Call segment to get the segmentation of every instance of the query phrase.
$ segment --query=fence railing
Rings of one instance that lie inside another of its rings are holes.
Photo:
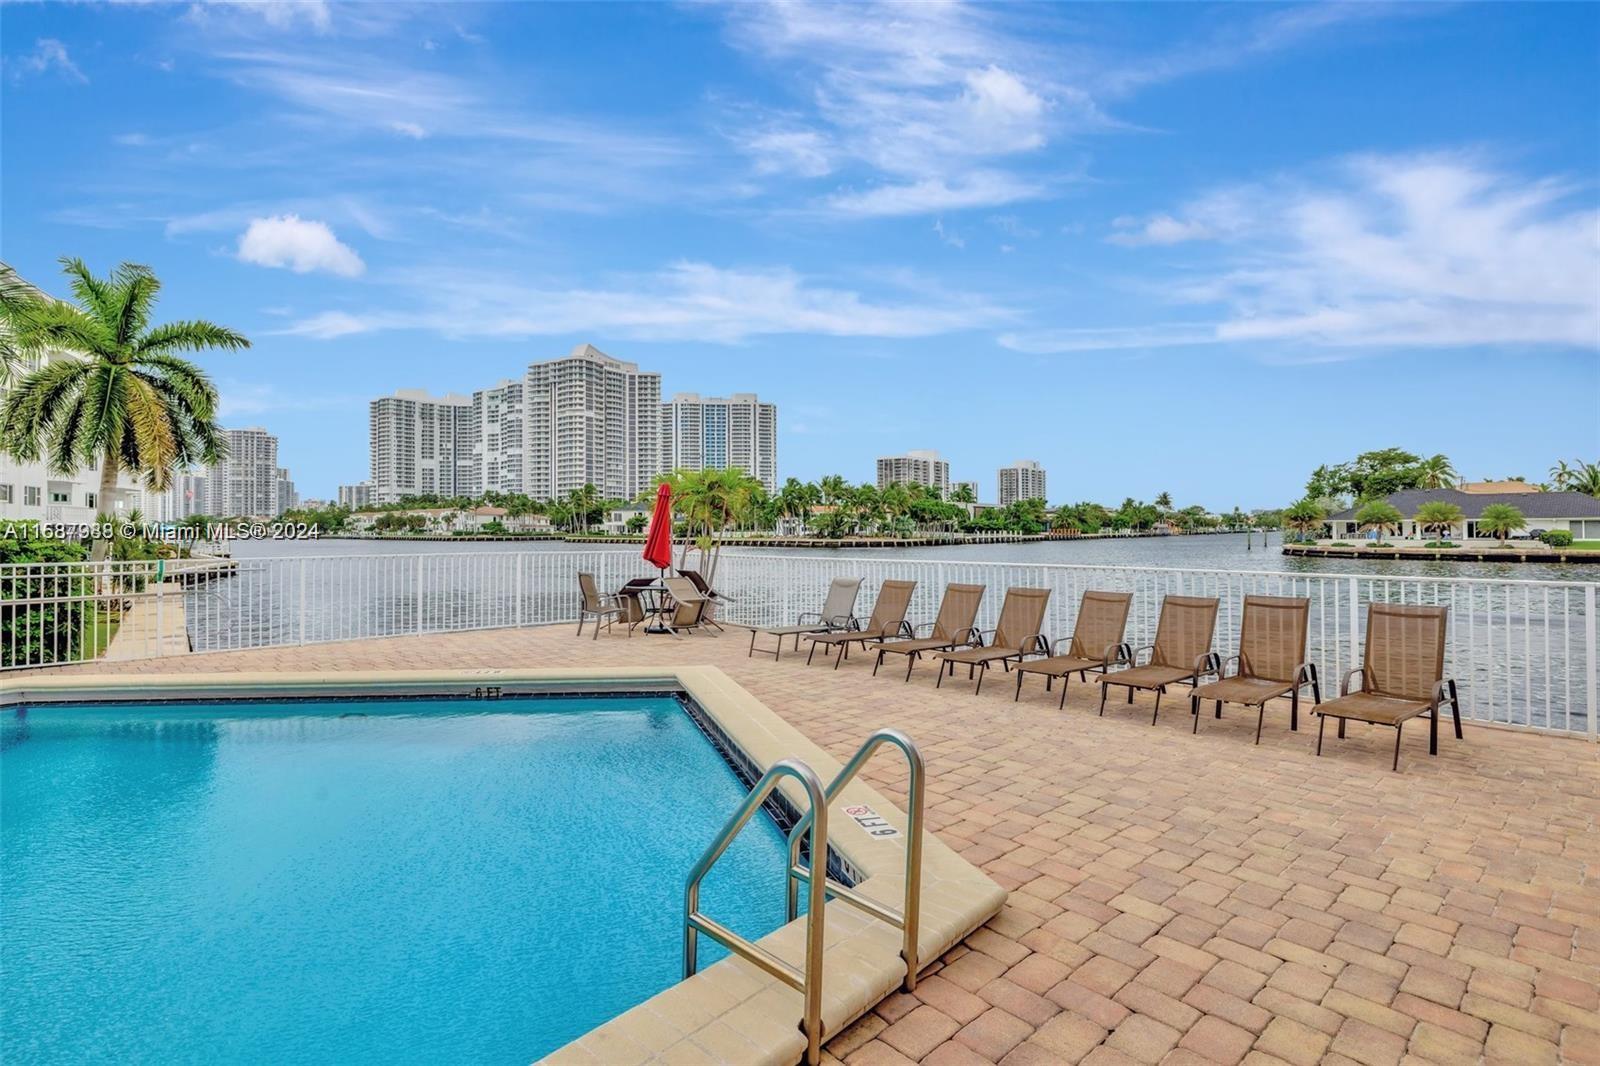
[[[724,621],[753,625],[783,624],[819,607],[829,579],[845,574],[864,578],[858,614],[868,616],[878,587],[886,579],[917,580],[910,617],[931,621],[947,582],[986,585],[979,625],[993,628],[1006,587],[1021,585],[1051,590],[1045,630],[1053,639],[1071,634],[1082,592],[1090,588],[1133,592],[1128,637],[1135,645],[1152,641],[1161,598],[1170,594],[1217,596],[1221,602],[1215,647],[1225,655],[1236,652],[1242,600],[1248,594],[1303,596],[1311,600],[1309,658],[1319,665],[1326,691],[1360,661],[1366,603],[1443,604],[1451,609],[1446,665],[1462,693],[1464,713],[1481,721],[1595,735],[1600,702],[1597,686],[1596,583],[1289,573],[785,555],[729,551],[722,556],[713,583],[732,600],[721,609]],[[119,563],[0,565],[0,668],[18,668],[91,660],[113,648],[118,659],[171,653],[174,611],[195,653],[567,622],[576,620],[578,571],[592,572],[602,590],[654,572],[631,550],[384,554],[197,561],[185,564]]]

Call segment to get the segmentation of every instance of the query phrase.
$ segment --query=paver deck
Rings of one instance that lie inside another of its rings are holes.
[[[830,1056],[855,1066],[903,1063],[1215,1063],[1600,1062],[1600,746],[1581,740],[1468,726],[1462,743],[1444,733],[1438,758],[1427,757],[1425,725],[1408,729],[1399,774],[1389,772],[1393,732],[1356,725],[1314,758],[1315,728],[1289,733],[1287,708],[1271,710],[1261,746],[1253,746],[1254,714],[1235,710],[1191,735],[1186,699],[1168,697],[1153,728],[1148,693],[1094,716],[1098,686],[1074,684],[1064,713],[1033,679],[1016,705],[1008,677],[994,676],[977,697],[959,675],[935,691],[933,667],[923,664],[908,685],[892,667],[870,677],[870,658],[857,655],[837,671],[798,657],[748,659],[743,637],[574,637],[570,626],[367,641],[66,668],[65,672],[395,669],[427,667],[715,664],[841,760],[875,727],[897,725],[918,741],[928,761],[928,822],[942,839],[1012,892],[1001,914],[928,970],[915,995],[896,994],[829,1043]],[[902,794],[904,771],[886,758],[869,764],[864,777],[891,795]]]

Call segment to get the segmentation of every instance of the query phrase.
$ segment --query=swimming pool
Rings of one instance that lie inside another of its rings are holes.
[[[5,708],[0,731],[0,968],[6,976],[0,1042],[9,1061],[527,1063],[680,980],[683,878],[747,790],[673,696],[622,695],[599,697],[59,705]],[[705,883],[704,906],[745,936],[758,937],[783,924],[784,841],[770,820],[759,818],[734,843]]]

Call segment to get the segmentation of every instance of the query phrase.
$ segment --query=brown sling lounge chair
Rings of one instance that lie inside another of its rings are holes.
[[[754,651],[762,650],[764,654],[773,654],[775,659],[779,659],[784,636],[794,636],[794,650],[798,649],[801,635],[846,629],[854,618],[853,611],[862,581],[860,577],[839,577],[831,583],[821,612],[801,614],[794,625],[774,627],[752,627],[750,648],[747,657],[753,656]],[[777,639],[774,649],[756,648],[756,637],[761,634],[774,635]]]
[[[708,600],[704,622],[723,632],[724,628],[715,616],[716,610],[724,603],[733,602],[733,598],[722,594],[712,588],[698,570],[685,570],[681,569],[677,571],[679,576],[688,580],[694,585],[698,592]]]
[[[1196,688],[1191,694],[1191,711],[1195,717],[1193,731],[1197,733],[1202,701],[1216,701],[1215,715],[1220,718],[1223,702],[1258,707],[1258,721],[1255,744],[1259,744],[1267,701],[1289,695],[1291,731],[1297,731],[1300,690],[1310,684],[1314,701],[1320,705],[1320,684],[1315,666],[1306,660],[1310,599],[1246,595],[1244,599],[1238,655],[1225,660],[1219,673],[1226,674],[1228,662],[1237,663],[1233,674]]]
[[[874,676],[887,653],[901,654],[907,658],[906,682],[910,679],[914,665],[925,653],[981,644],[981,635],[973,626],[986,586],[953,583],[947,585],[935,622],[913,628],[910,639],[884,641],[876,645],[877,657],[873,670]],[[927,630],[925,635],[917,636],[922,630]]]
[[[707,614],[711,603],[710,599],[701,594],[691,581],[680,577],[664,578],[663,583],[669,598],[658,618],[659,624],[675,636],[688,632],[692,633],[704,627],[708,620]]]
[[[1403,725],[1408,719],[1427,713],[1430,719],[1429,754],[1437,755],[1438,713],[1446,700],[1451,704],[1456,739],[1463,738],[1455,681],[1443,677],[1448,608],[1370,603],[1368,608],[1364,666],[1349,671],[1342,680],[1340,696],[1317,708],[1319,720],[1317,755],[1321,753],[1323,730],[1327,717],[1338,718],[1338,737],[1344,738],[1347,718],[1392,727],[1396,730],[1393,770],[1397,770]],[[1350,681],[1359,675],[1361,689],[1352,691]]]
[[[1103,717],[1109,685],[1127,687],[1127,703],[1132,703],[1134,689],[1154,690],[1157,695],[1151,725],[1156,723],[1161,697],[1169,684],[1181,682],[1198,685],[1200,677],[1217,672],[1221,660],[1211,649],[1219,600],[1213,597],[1168,596],[1162,601],[1155,642],[1151,645],[1136,649],[1130,662],[1137,663],[1139,653],[1148,650],[1152,656],[1147,664],[1100,676],[1102,691],[1099,713]]]
[[[983,680],[991,663],[1000,662],[1008,671],[1012,662],[1021,663],[1027,655],[1048,654],[1049,644],[1040,632],[1050,593],[1050,589],[1015,587],[1007,590],[997,625],[987,646],[978,646],[956,650],[936,652],[934,657],[942,661],[936,686],[940,688],[947,669],[953,676],[955,665],[969,665],[969,678],[975,668],[978,672],[975,694],[980,691]]]
[[[1018,665],[1015,700],[1019,699],[1025,673],[1045,675],[1047,693],[1055,678],[1062,680],[1059,708],[1063,709],[1070,677],[1075,672],[1086,682],[1088,671],[1107,672],[1112,665],[1132,663],[1131,647],[1124,641],[1126,622],[1132,599],[1132,593],[1084,591],[1069,648],[1063,653],[1058,639],[1053,656],[1044,659],[1028,661]]]
[[[881,585],[871,616],[864,627],[853,620],[845,630],[805,635],[812,645],[806,662],[809,666],[818,645],[837,647],[835,670],[848,654],[848,647],[855,642],[863,646],[902,634],[909,635],[910,628],[905,618],[917,581],[888,580]]]

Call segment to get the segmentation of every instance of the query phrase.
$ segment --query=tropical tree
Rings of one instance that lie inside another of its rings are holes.
[[[1322,529],[1328,514],[1317,500],[1307,497],[1286,508],[1282,513],[1283,524],[1293,531],[1299,540],[1313,539],[1315,534]]]
[[[1385,531],[1398,530],[1404,518],[1396,507],[1382,500],[1375,500],[1364,504],[1356,513],[1355,518],[1359,528],[1376,530],[1378,536],[1377,543],[1381,543]]]
[[[1460,477],[1448,458],[1442,454],[1436,454],[1417,463],[1418,481],[1418,488],[1428,489],[1454,488],[1460,481]]]
[[[1564,461],[1558,462],[1550,471],[1551,480],[1557,490],[1578,492],[1593,496],[1600,497],[1600,462],[1588,462],[1578,459],[1571,467]]]
[[[1420,529],[1437,533],[1440,539],[1447,538],[1451,529],[1464,521],[1464,514],[1461,508],[1455,504],[1443,501],[1428,501],[1419,506],[1413,518]]]
[[[1164,491],[1157,496],[1154,501],[1154,505],[1164,511],[1169,510],[1173,507],[1173,501],[1170,493]]]
[[[975,492],[970,484],[962,483],[952,490],[949,497],[950,502],[965,504],[973,504],[977,502]]]
[[[1484,507],[1476,523],[1478,533],[1486,532],[1504,543],[1511,533],[1528,527],[1525,515],[1517,507],[1507,504],[1491,504]]]
[[[233,330],[200,319],[150,326],[150,315],[161,285],[148,267],[123,262],[109,277],[95,277],[79,259],[61,260],[76,302],[53,301],[11,285],[0,285],[0,331],[8,336],[6,360],[52,355],[49,361],[16,379],[0,411],[0,450],[20,461],[35,461],[44,455],[53,469],[66,472],[99,463],[101,507],[111,501],[121,471],[139,477],[151,491],[165,491],[175,470],[220,462],[226,451],[216,417],[218,392],[205,374],[177,352],[249,348],[249,340]],[[104,559],[110,550],[109,540],[96,540],[91,558]]]

